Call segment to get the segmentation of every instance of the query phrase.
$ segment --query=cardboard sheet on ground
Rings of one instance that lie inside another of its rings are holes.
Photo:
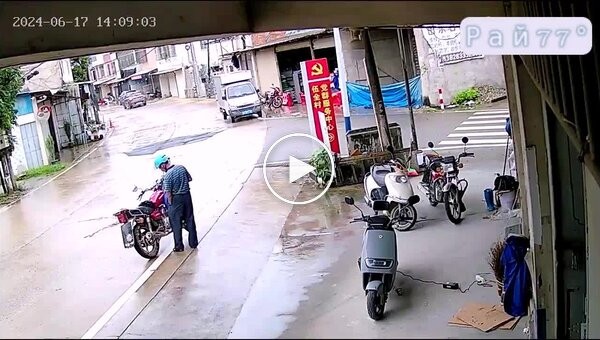
[[[488,332],[495,329],[512,330],[518,322],[520,318],[515,318],[505,313],[501,305],[484,304],[472,303],[464,306],[449,320],[448,324],[452,326],[467,327],[471,327],[476,328],[484,332]]]

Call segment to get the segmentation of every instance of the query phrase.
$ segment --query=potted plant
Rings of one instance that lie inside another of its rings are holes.
[[[316,181],[318,185],[322,187],[326,185],[330,179],[332,175],[331,170],[331,164],[329,153],[326,149],[322,148],[314,153],[308,163],[315,168],[314,173],[311,173],[311,178]]]

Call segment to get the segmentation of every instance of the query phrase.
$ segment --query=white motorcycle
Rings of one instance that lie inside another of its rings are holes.
[[[389,202],[389,209],[386,213],[394,223],[393,228],[399,231],[407,231],[413,228],[417,220],[417,212],[414,206],[420,201],[420,197],[414,194],[413,188],[409,180],[408,173],[406,166],[397,160],[392,159],[385,164],[376,164],[372,166],[369,173],[365,174],[364,183],[365,194],[364,198],[367,205],[371,208],[374,201],[384,200]],[[393,149],[388,147],[388,151],[393,153]]]

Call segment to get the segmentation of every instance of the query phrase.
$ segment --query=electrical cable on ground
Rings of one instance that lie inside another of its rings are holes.
[[[397,272],[406,277],[414,281],[420,282],[425,284],[429,284],[441,286],[446,289],[454,290],[458,290],[463,294],[467,293],[472,287],[474,284],[478,283],[479,286],[489,287],[488,280],[486,279],[482,282],[479,283],[478,280],[475,280],[470,283],[466,289],[461,289],[458,283],[452,282],[439,282],[431,280],[426,280],[417,278],[398,270]],[[481,274],[489,274],[487,273],[478,273]]]

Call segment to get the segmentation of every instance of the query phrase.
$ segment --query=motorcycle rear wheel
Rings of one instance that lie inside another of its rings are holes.
[[[153,259],[157,257],[160,249],[160,239],[154,238],[150,241],[146,239],[146,233],[151,232],[146,226],[138,225],[134,226],[133,235],[134,233],[134,247],[138,254],[143,257],[147,259]]]
[[[377,294],[377,291],[368,291],[367,296],[367,311],[370,318],[376,321],[381,320],[384,314],[385,305],[382,301],[382,297]]]
[[[271,106],[274,108],[280,108],[282,106],[283,102],[283,98],[280,96],[274,96],[272,99]]]

